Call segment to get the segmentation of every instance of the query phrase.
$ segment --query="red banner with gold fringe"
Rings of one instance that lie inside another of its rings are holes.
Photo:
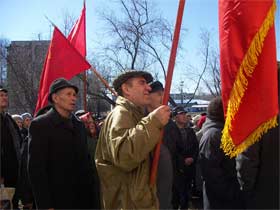
[[[260,139],[260,137],[270,129],[277,126],[277,116],[279,111],[278,98],[277,64],[276,57],[276,47],[274,23],[276,7],[276,2],[273,0],[252,1],[238,0],[233,1],[225,0],[219,0],[219,19],[220,59],[222,90],[222,95],[226,117],[222,137],[222,148],[227,155],[234,157],[246,149]]]

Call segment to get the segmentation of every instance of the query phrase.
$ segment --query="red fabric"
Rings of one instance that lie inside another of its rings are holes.
[[[71,31],[69,35],[68,34],[68,39],[73,46],[78,50],[83,57],[87,56],[86,55],[86,26],[85,11],[86,13],[85,1],[84,4],[80,18],[77,21]]]
[[[225,113],[227,113],[227,107],[231,92],[241,63],[255,35],[259,30],[266,17],[268,12],[272,6],[273,0],[259,1],[251,1],[237,0],[235,1],[219,0],[219,22],[220,44],[220,61],[222,88],[222,95]],[[263,123],[277,115],[279,107],[278,102],[277,64],[276,59],[276,52],[275,29],[272,27],[265,38],[261,54],[258,57],[258,62],[251,77],[246,77],[248,80],[248,85],[237,113],[232,121],[232,129],[230,133],[234,144],[238,145],[244,141],[251,133]]]
[[[69,35],[68,34],[68,39],[73,46],[78,50],[83,57],[86,57],[86,11],[85,0],[84,2],[82,12],[79,19],[77,21],[71,31]],[[83,75],[84,85],[83,87],[84,91],[83,90],[84,94],[83,100],[84,106],[84,110],[87,110],[87,105],[86,107],[87,101],[86,96],[87,88],[87,84],[86,80],[87,80],[86,76],[86,72],[85,71]]]
[[[91,67],[90,65],[81,55],[70,43],[62,33],[61,33],[56,26],[54,29],[52,41],[51,41],[45,61],[41,76],[38,97],[35,113],[40,109],[47,105],[48,101],[47,100],[50,84],[56,79],[62,77],[69,80],[76,75]]]
[[[203,115],[203,117],[202,115],[197,123],[197,126],[200,128],[202,128],[202,125],[205,123],[206,119],[206,115]]]

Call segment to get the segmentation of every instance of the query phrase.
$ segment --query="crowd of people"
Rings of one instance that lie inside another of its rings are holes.
[[[16,210],[21,202],[24,209],[185,209],[192,208],[192,196],[201,198],[201,207],[205,209],[228,209],[279,208],[279,179],[275,168],[273,176],[266,170],[266,176],[273,178],[275,184],[269,199],[265,199],[258,207],[258,190],[264,193],[264,187],[258,189],[257,185],[263,177],[259,174],[263,156],[261,151],[265,147],[261,141],[240,155],[236,159],[227,157],[220,148],[221,140],[221,134],[224,124],[224,118],[223,103],[221,97],[216,97],[210,102],[207,112],[193,116],[186,112],[185,107],[178,106],[173,109],[166,105],[162,105],[164,88],[161,82],[155,81],[149,72],[132,70],[122,73],[113,81],[113,86],[118,95],[115,106],[102,123],[97,123],[92,113],[81,110],[76,111],[78,88],[63,78],[59,78],[51,84],[48,97],[49,105],[40,110],[34,117],[28,113],[11,115],[7,112],[8,104],[8,90],[0,86],[1,148],[1,187],[11,187],[16,188],[12,203],[1,202],[0,207],[5,208],[13,206]],[[155,146],[161,139],[160,153],[156,184],[150,184],[150,178]],[[272,132],[279,136],[279,130],[273,128]],[[274,151],[278,145],[274,140]],[[269,134],[263,138],[271,138]],[[279,156],[279,150],[275,151]]]

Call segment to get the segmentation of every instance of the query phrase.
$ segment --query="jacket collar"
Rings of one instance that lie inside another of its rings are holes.
[[[135,112],[139,114],[144,115],[144,109],[138,106],[137,106],[129,100],[121,96],[118,96],[117,100],[116,101],[116,105],[120,105],[125,107],[127,109],[133,112]]]
[[[52,120],[54,125],[56,125],[68,123],[72,121],[73,115],[72,113],[69,119],[63,117],[58,113],[54,107],[52,108],[48,111],[48,115],[51,116],[51,120]]]

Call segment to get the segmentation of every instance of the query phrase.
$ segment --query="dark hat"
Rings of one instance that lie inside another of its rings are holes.
[[[2,91],[6,93],[9,91],[1,85],[0,86],[0,91]]]
[[[161,82],[159,81],[155,81],[151,83],[150,84],[151,89],[150,93],[156,92],[159,91],[163,91],[164,89],[164,88]]]
[[[121,85],[131,78],[140,77],[144,77],[144,78],[148,84],[149,83],[153,81],[153,78],[151,74],[145,71],[129,70],[128,70],[123,73],[119,75],[118,76],[113,82],[113,87],[118,93],[121,86]]]
[[[182,113],[187,113],[187,112],[183,107],[179,106],[175,107],[175,109],[173,111],[173,115],[175,116]]]
[[[50,87],[49,92],[48,101],[52,103],[53,102],[52,100],[52,96],[51,98],[52,94],[53,94],[62,89],[67,88],[72,88],[74,89],[76,93],[78,93],[78,89],[74,84],[73,86],[70,82],[63,78],[59,78],[52,82],[52,83]]]

